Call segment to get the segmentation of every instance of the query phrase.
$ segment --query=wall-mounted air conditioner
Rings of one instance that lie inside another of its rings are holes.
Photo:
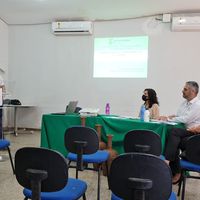
[[[179,16],[174,16],[172,19],[172,31],[200,31],[200,16],[187,16],[181,15]]]
[[[55,35],[61,35],[68,34],[72,35],[75,34],[79,35],[86,34],[92,34],[93,26],[92,22],[88,21],[68,21],[66,22],[61,21],[57,22],[52,22],[52,30]]]

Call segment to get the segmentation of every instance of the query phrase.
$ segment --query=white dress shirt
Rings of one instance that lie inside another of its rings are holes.
[[[178,122],[183,123],[185,124],[187,128],[189,128],[194,127],[200,125],[200,100],[196,97],[189,101],[185,100],[180,106],[177,112],[177,113],[176,117],[172,118],[170,121]]]

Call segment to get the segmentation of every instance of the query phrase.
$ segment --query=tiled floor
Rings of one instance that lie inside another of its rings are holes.
[[[17,182],[14,175],[13,176],[12,171],[9,160],[7,160],[3,162],[0,162],[0,200],[22,200],[23,198],[22,192],[22,188]],[[27,146],[39,146],[40,144],[40,132],[35,132],[31,134],[27,133],[19,134],[17,137],[13,135],[9,134],[6,134],[5,137],[11,141],[11,146],[12,156],[14,157],[16,150],[22,147]],[[86,181],[88,185],[87,193],[86,194],[87,200],[96,200],[96,190],[97,176],[96,172],[89,171],[89,172],[85,171],[80,174],[80,178]],[[199,200],[200,198],[200,180],[188,180],[187,185],[186,196],[185,200]],[[110,192],[108,189],[107,180],[103,175],[101,178],[101,200],[110,200]],[[70,176],[74,178],[74,170],[70,168],[69,172]],[[0,155],[7,155],[7,151],[0,151]],[[176,185],[173,189],[176,193],[177,189],[177,186]]]

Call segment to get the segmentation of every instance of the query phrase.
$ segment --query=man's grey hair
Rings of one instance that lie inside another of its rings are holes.
[[[195,92],[197,95],[199,91],[199,86],[197,82],[193,81],[187,81],[186,84],[190,86]]]

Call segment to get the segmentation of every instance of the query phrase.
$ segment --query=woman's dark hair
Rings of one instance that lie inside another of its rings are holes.
[[[152,88],[147,88],[143,91],[147,91],[148,92],[149,108],[151,108],[153,104],[158,104],[159,106],[158,98],[157,100],[157,95],[155,91],[156,90],[150,89]]]

